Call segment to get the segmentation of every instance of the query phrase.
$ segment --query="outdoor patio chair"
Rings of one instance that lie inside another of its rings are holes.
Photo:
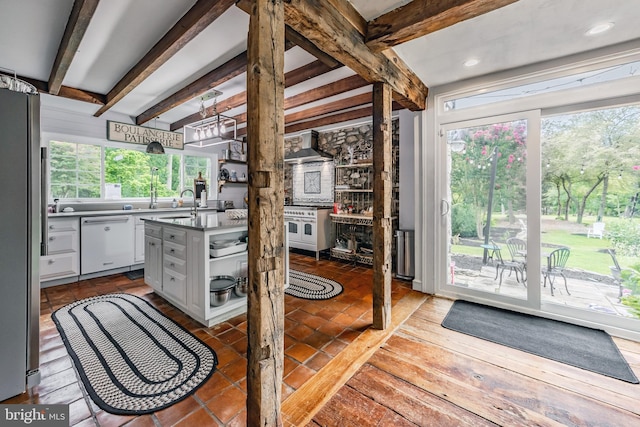
[[[593,237],[597,237],[601,239],[602,239],[604,234],[605,224],[604,222],[596,222],[592,224],[592,225],[587,231],[587,236],[588,238]]]
[[[502,280],[504,271],[507,269],[511,271],[515,272],[516,280],[518,283],[522,283],[526,288],[526,282],[524,264],[518,261],[505,261],[503,258],[500,250],[496,250],[494,254],[496,262],[496,276],[494,279],[495,281],[498,277],[498,273],[500,275],[499,288],[501,287]],[[498,246],[495,242],[491,241],[494,246]],[[518,277],[518,273],[520,274],[520,278]]]
[[[526,222],[521,219],[518,219],[518,220],[520,224],[521,228],[520,232],[517,233],[516,237],[522,239],[526,239],[527,237],[527,226]]]
[[[554,294],[554,281],[556,276],[559,275],[564,279],[564,284],[568,295],[571,295],[568,289],[567,280],[564,274],[564,270],[570,253],[570,248],[559,248],[550,253],[547,258],[547,265],[543,267],[544,286],[545,288],[548,279],[552,297]]]
[[[607,251],[610,255],[615,265],[609,267],[613,278],[615,283],[619,288],[619,293],[618,297],[621,298],[623,295],[623,282],[622,273],[623,271],[628,272],[630,276],[636,276],[640,275],[640,273],[634,269],[630,268],[622,268],[619,263],[616,256],[615,249],[607,249]]]
[[[525,240],[518,238],[515,237],[507,239],[506,244],[511,256],[512,261],[523,262],[521,263],[526,264],[526,259],[527,245]]]
[[[618,297],[621,298],[622,296],[622,270],[616,257],[614,249],[607,249],[607,251],[610,255],[615,265],[609,267],[614,281],[619,288],[619,293]]]

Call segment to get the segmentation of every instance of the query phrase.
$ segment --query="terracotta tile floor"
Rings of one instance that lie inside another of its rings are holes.
[[[245,426],[247,325],[245,314],[209,328],[203,327],[158,296],[140,279],[132,281],[120,274],[64,285],[41,290],[40,342],[42,382],[31,391],[0,403],[29,403],[70,404],[70,426],[193,426]],[[216,352],[219,360],[218,369],[211,378],[192,395],[167,409],[151,414],[137,417],[113,415],[102,410],[92,402],[78,377],[51,317],[53,310],[80,299],[115,292],[124,292],[140,296],[200,338]],[[285,296],[285,354],[283,380],[283,400],[308,380],[312,380],[315,373],[346,347],[363,331],[372,324],[372,269],[324,259],[317,261],[312,257],[291,252],[291,268],[336,280],[343,284],[345,292],[329,301],[313,301]],[[399,299],[410,291],[409,283],[393,280],[393,300]]]

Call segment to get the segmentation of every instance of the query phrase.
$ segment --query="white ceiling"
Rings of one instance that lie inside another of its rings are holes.
[[[637,0],[520,0],[508,6],[395,47],[396,52],[429,88],[476,76],[547,60],[632,40],[640,40],[640,7]],[[64,85],[106,94],[125,74],[194,4],[196,0],[102,0],[63,82]],[[232,7],[110,110],[135,117],[161,100],[245,50],[247,41],[248,16],[236,7]],[[74,0],[0,0],[0,67],[12,70],[22,76],[47,81]],[[367,21],[409,2],[409,0],[350,0]],[[352,74],[349,69],[340,69],[286,89],[286,97]],[[197,98],[159,116],[161,122],[171,123],[197,111],[200,103]],[[316,59],[296,46],[285,54],[285,71],[295,69]],[[47,96],[43,102],[92,114],[98,109],[96,105]],[[241,75],[219,86],[224,98],[245,90],[245,75]],[[609,32],[596,36],[586,36],[585,31],[599,22],[612,22],[616,24]],[[480,61],[477,66],[468,69],[462,62],[473,57]],[[334,97],[339,98],[361,93],[361,89]],[[232,115],[245,111],[243,106],[227,113]]]

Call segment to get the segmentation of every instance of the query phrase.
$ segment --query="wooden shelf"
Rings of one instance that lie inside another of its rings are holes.
[[[248,163],[245,161],[230,159],[219,159],[218,162],[220,164],[227,164],[225,163],[234,164],[240,164],[245,165]]]
[[[220,180],[218,181],[218,185],[219,191],[225,185],[247,185],[248,183],[248,181],[230,181]]]
[[[354,168],[369,167],[373,166],[373,163],[372,162],[369,162],[365,163],[358,163],[343,165],[335,165],[335,168]]]
[[[335,189],[335,192],[353,192],[368,193],[372,193],[373,191],[373,189]]]

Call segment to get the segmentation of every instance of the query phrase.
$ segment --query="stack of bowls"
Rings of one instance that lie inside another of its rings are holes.
[[[215,276],[211,278],[210,285],[210,305],[216,307],[221,306],[225,304],[229,301],[232,292],[236,284],[236,278],[229,276]]]
[[[247,296],[248,292],[248,278],[246,277],[239,277],[236,281],[234,288],[234,290],[235,294],[239,297],[243,297]]]

